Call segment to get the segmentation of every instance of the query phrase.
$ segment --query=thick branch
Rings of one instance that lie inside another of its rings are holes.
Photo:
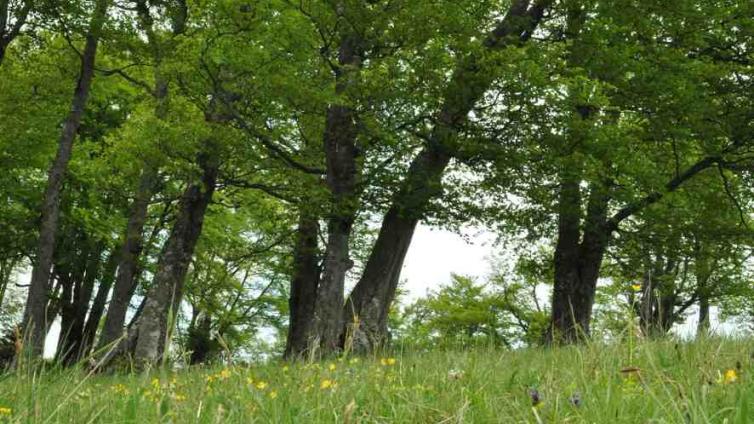
[[[645,208],[659,201],[667,194],[675,191],[679,188],[686,182],[698,174],[716,164],[723,159],[719,156],[707,156],[694,164],[685,171],[668,182],[663,191],[654,191],[642,198],[627,205],[616,213],[613,216],[608,222],[608,229],[615,230],[621,222],[631,216]]]

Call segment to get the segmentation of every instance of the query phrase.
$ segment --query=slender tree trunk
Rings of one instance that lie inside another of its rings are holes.
[[[101,321],[109,293],[112,287],[115,277],[116,269],[118,264],[119,248],[114,248],[110,253],[108,259],[105,264],[102,276],[85,325],[82,340],[83,338],[81,353],[82,357],[89,355],[92,349],[97,330]]]
[[[712,273],[713,266],[710,262],[707,250],[703,244],[697,241],[695,248],[694,269],[695,267],[695,277],[697,288],[699,308],[697,330],[697,337],[708,335],[710,328],[710,297],[711,293],[710,280]]]
[[[331,202],[328,220],[328,235],[322,275],[316,295],[315,314],[315,327],[316,335],[312,341],[317,342],[321,353],[326,353],[339,349],[343,321],[344,287],[346,274],[353,264],[349,256],[349,243],[358,203],[357,184],[360,171],[359,166],[360,151],[356,145],[357,133],[355,112],[351,107],[343,105],[332,105],[328,108],[324,138],[324,147],[326,162],[326,180],[331,196]],[[345,36],[339,48],[339,67],[336,77],[336,94],[345,95],[361,64],[360,41],[357,36]]]
[[[308,210],[302,210],[300,214],[297,232],[297,238],[293,254],[294,268],[291,283],[291,291],[289,301],[290,318],[285,353],[285,358],[294,358],[302,356],[307,352],[311,330],[314,320],[314,310],[320,271],[318,242],[319,228],[318,220]]]
[[[35,358],[42,355],[46,329],[48,317],[45,309],[50,288],[48,284],[52,265],[58,224],[60,196],[64,179],[72,153],[73,143],[81,121],[88,98],[94,74],[95,61],[100,32],[105,20],[109,4],[109,0],[98,0],[93,13],[81,60],[80,74],[73,97],[71,110],[63,125],[63,129],[59,140],[57,154],[49,171],[47,184],[42,203],[38,245],[36,251],[36,260],[32,273],[22,326],[25,330],[29,345],[28,349]]]
[[[710,326],[710,304],[709,297],[705,295],[700,295],[699,302],[698,322],[697,327],[697,337],[704,336],[709,334]]]
[[[363,275],[347,300],[344,313],[347,318],[342,341],[356,349],[370,350],[387,340],[386,320],[400,277],[401,268],[417,223],[432,198],[441,193],[441,181],[443,173],[456,150],[454,144],[457,134],[467,120],[470,111],[488,88],[496,76],[483,72],[477,57],[472,55],[460,61],[445,92],[443,105],[438,113],[426,147],[419,153],[412,163],[407,176],[386,214],[377,240],[369,258]],[[544,12],[550,6],[551,0],[535,1],[532,6],[528,0],[514,0],[505,16],[483,42],[484,47],[493,50],[501,49],[526,42],[540,22]]]
[[[162,336],[169,333],[169,318],[170,310],[176,300],[181,296],[186,273],[191,261],[196,243],[201,233],[205,215],[215,189],[218,170],[218,159],[207,153],[201,153],[198,162],[203,173],[201,181],[190,185],[184,192],[181,199],[177,218],[159,261],[153,284],[146,296],[144,309],[137,326],[137,338],[134,353],[135,359],[140,365],[154,364],[162,357],[161,347],[165,345]]]
[[[159,184],[158,166],[146,158],[142,171],[138,188],[132,204],[127,225],[125,242],[123,246],[116,282],[99,343],[99,349],[103,349],[123,336],[125,317],[137,284],[140,267],[139,262],[143,249],[143,234],[148,212],[149,204]],[[169,84],[162,71],[163,51],[164,47],[154,32],[154,23],[147,0],[136,0],[136,8],[140,27],[145,31],[153,59],[154,87],[151,93],[156,102],[154,114],[156,118],[163,120],[167,118],[169,106]],[[185,2],[180,2],[170,11],[174,18],[173,34],[178,36],[183,30],[187,14]]]
[[[157,172],[153,167],[147,167],[142,172],[138,189],[135,197],[131,205],[126,231],[125,240],[121,249],[117,275],[105,320],[98,344],[98,349],[103,349],[123,336],[125,319],[135,287],[140,267],[139,261],[143,248],[143,234],[148,212],[148,207],[158,180]]]
[[[90,251],[87,259],[83,278],[75,282],[72,295],[71,314],[71,318],[66,326],[61,326],[61,334],[59,354],[61,361],[66,365],[73,365],[80,359],[84,346],[84,329],[95,282],[98,276],[100,267],[102,251],[102,245]]]
[[[11,258],[0,261],[0,307],[1,309],[4,301],[8,286],[10,284],[11,278],[16,267],[20,259],[14,258]]]

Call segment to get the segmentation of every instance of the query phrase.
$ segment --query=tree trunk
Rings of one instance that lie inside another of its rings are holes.
[[[117,275],[102,331],[98,343],[98,350],[104,349],[123,336],[125,319],[135,287],[140,267],[139,261],[143,248],[143,231],[147,219],[148,207],[158,180],[157,171],[153,168],[147,167],[142,172],[138,189],[135,197],[131,205],[124,242],[121,249]]]
[[[110,253],[102,274],[99,284],[97,292],[94,299],[83,331],[81,355],[83,357],[89,355],[93,346],[94,340],[104,311],[108,296],[113,284],[118,263],[118,256],[119,248],[114,248]]]
[[[103,349],[123,336],[125,317],[138,281],[138,276],[140,269],[139,260],[143,250],[143,234],[148,212],[149,204],[159,184],[158,166],[147,158],[144,163],[137,192],[132,204],[127,225],[125,242],[122,249],[120,262],[112,298],[99,342],[99,349]],[[136,8],[140,27],[145,31],[153,60],[154,86],[151,93],[156,102],[154,113],[156,118],[163,120],[168,116],[169,96],[169,84],[162,71],[163,47],[154,30],[154,20],[151,15],[148,3],[144,0],[136,0]],[[177,35],[183,31],[187,14],[184,3],[180,3],[171,13],[174,18],[173,35]]]
[[[710,263],[709,257],[704,245],[697,241],[695,248],[695,256],[694,260],[695,276],[696,281],[699,307],[697,330],[697,337],[708,335],[710,328],[710,301],[711,293],[710,280],[714,265]]]
[[[61,325],[61,335],[58,354],[62,363],[69,366],[75,364],[80,359],[84,346],[84,329],[86,321],[86,316],[88,311],[95,282],[98,276],[100,266],[102,251],[102,246],[100,245],[89,252],[86,262],[85,270],[83,278],[75,280],[70,307],[70,318],[65,326]]]
[[[700,295],[699,304],[699,308],[697,330],[697,337],[704,336],[709,334],[710,326],[710,304],[709,297],[705,295]]]
[[[206,212],[215,190],[219,164],[218,159],[207,153],[202,153],[198,159],[202,174],[201,181],[190,185],[182,194],[177,218],[158,263],[153,284],[146,296],[144,309],[137,326],[137,338],[134,352],[134,356],[139,365],[155,364],[162,356],[161,348],[164,344],[163,335],[169,334],[170,311],[177,299],[181,297],[185,276],[193,255],[195,246],[201,233]]]
[[[593,184],[587,205],[587,210],[582,239],[579,243],[581,214],[579,180],[568,176],[561,183],[559,202],[558,240],[555,253],[555,278],[552,302],[551,323],[545,336],[545,343],[574,343],[589,337],[592,312],[599,273],[603,258],[609,244],[612,229],[607,222],[607,215],[609,199],[606,188],[598,184]]]
[[[400,278],[401,268],[417,223],[432,198],[440,193],[442,175],[456,150],[454,143],[458,132],[466,122],[470,111],[488,88],[496,76],[483,72],[477,57],[473,55],[460,60],[445,92],[443,105],[438,113],[426,147],[419,153],[410,166],[408,174],[386,214],[377,240],[369,258],[363,275],[349,297],[344,312],[349,321],[342,330],[342,341],[357,350],[370,350],[387,340],[386,318]],[[537,1],[529,8],[529,0],[516,0],[511,5],[505,16],[483,42],[485,48],[497,50],[526,42],[540,22],[545,10],[549,7],[550,0]]]
[[[330,209],[328,219],[328,235],[322,274],[316,294],[314,329],[316,333],[311,342],[316,343],[320,352],[324,354],[338,350],[343,320],[342,313],[346,274],[353,264],[349,256],[349,242],[358,206],[357,184],[360,172],[360,151],[356,145],[357,133],[355,112],[349,105],[335,104],[329,107],[327,111],[323,144],[326,161],[326,182],[330,192]],[[360,40],[357,35],[345,35],[339,46],[339,66],[336,72],[336,95],[346,96],[349,87],[357,77],[362,62]]]
[[[316,216],[303,209],[300,213],[297,234],[297,238],[293,254],[293,271],[289,304],[290,313],[288,334],[284,356],[288,358],[295,358],[303,356],[307,351],[311,334],[311,328],[314,321],[314,310],[320,271],[318,242],[319,226]]]
[[[187,350],[191,352],[190,359],[190,364],[193,365],[206,363],[212,357],[213,351],[211,332],[211,316],[203,311],[199,311],[188,331]]]
[[[36,251],[36,261],[33,268],[22,326],[29,344],[28,349],[33,357],[39,357],[43,353],[46,326],[48,318],[46,308],[48,295],[50,288],[48,284],[53,258],[58,224],[60,196],[64,179],[72,153],[73,143],[81,121],[88,98],[94,74],[95,61],[100,31],[106,18],[109,0],[98,0],[92,16],[84,50],[81,59],[80,75],[73,96],[71,110],[63,125],[63,129],[59,140],[57,154],[49,171],[47,184],[42,203],[38,245]]]

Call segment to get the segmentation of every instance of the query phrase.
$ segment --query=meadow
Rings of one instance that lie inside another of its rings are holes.
[[[71,370],[28,371],[5,375],[0,382],[0,422],[25,423],[140,423],[151,422],[200,423],[661,423],[744,423],[754,421],[754,385],[752,381],[754,339],[708,339],[694,342],[662,341],[603,345],[595,343],[577,347],[507,351],[484,348],[465,350],[394,352],[388,355],[365,357],[341,357],[331,361],[288,363],[273,361],[255,366],[197,367],[168,371],[163,369],[145,373],[97,374]]]

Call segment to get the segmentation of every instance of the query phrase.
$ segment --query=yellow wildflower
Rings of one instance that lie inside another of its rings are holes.
[[[274,399],[278,397],[277,391],[273,390],[269,392],[269,397],[272,399]]]
[[[726,384],[734,383],[738,380],[738,376],[736,370],[732,369],[729,369],[725,371],[723,378],[723,382]]]
[[[160,387],[160,381],[158,378],[154,378],[151,382],[152,387],[156,388],[154,389],[159,389]]]
[[[335,371],[337,367],[336,368],[336,364],[333,363],[329,364],[329,368],[328,366],[329,371]]]
[[[207,383],[211,383],[217,378],[213,375],[209,375],[206,377],[206,381]]]
[[[396,360],[395,358],[382,358],[381,360],[381,364],[384,366],[391,366],[395,365],[397,361]]]
[[[320,385],[320,387],[322,390],[331,389],[335,387],[336,386],[336,382],[332,380],[328,379],[323,379]]]
[[[176,393],[176,394],[173,395],[173,399],[177,402],[181,402],[186,400],[186,396],[181,394]]]
[[[127,395],[129,391],[125,385],[121,384],[116,384],[112,386],[111,387],[111,388],[115,393]]]
[[[248,377],[247,376],[246,381],[248,385],[253,385],[254,383],[254,381],[252,377]]]
[[[218,375],[220,379],[228,379],[231,375],[231,373],[229,369],[226,368],[222,370]]]
[[[0,416],[8,416],[12,415],[12,409],[7,407],[0,407]]]
[[[267,383],[263,381],[259,381],[256,385],[256,388],[260,390],[265,390],[268,385]]]
[[[631,285],[631,289],[635,292],[640,292],[642,288],[641,284],[635,283]]]

